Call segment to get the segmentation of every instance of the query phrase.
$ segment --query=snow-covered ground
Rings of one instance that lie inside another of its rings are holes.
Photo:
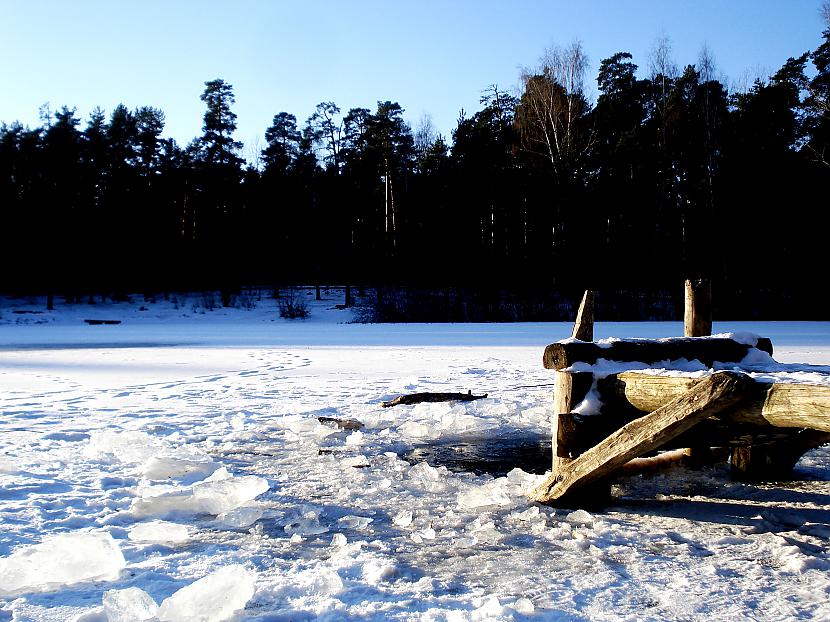
[[[351,312],[335,309],[341,294],[329,291],[304,322],[281,320],[273,300],[252,301],[250,308],[207,311],[202,298],[65,306],[46,313],[42,300],[0,300],[0,620],[222,620],[242,606],[241,620],[641,620],[830,619],[830,451],[825,447],[806,456],[796,469],[799,480],[774,486],[733,483],[723,470],[666,473],[619,482],[616,503],[602,512],[541,507],[528,502],[524,494],[541,476],[505,466],[502,477],[481,473],[481,462],[499,464],[519,450],[533,455],[548,437],[552,375],[540,366],[545,344],[569,336],[567,324],[350,325]],[[733,323],[716,324],[715,331],[749,331],[772,338],[778,361],[830,365],[830,323]],[[437,390],[485,392],[490,398],[465,404],[439,403],[381,409],[380,402],[401,393]],[[598,324],[597,337],[680,335],[680,323]],[[317,417],[361,421],[362,430],[342,429]],[[122,320],[118,325],[85,325],[84,319]],[[419,461],[419,457],[444,460],[447,467]],[[529,471],[534,460],[516,456]]]

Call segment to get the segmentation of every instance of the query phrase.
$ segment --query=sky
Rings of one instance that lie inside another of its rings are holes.
[[[790,58],[820,45],[823,24],[818,11],[823,0],[581,0],[525,0],[518,2],[483,0],[360,1],[310,0],[291,2],[260,0],[143,0],[139,2],[0,0],[0,121],[39,125],[38,110],[42,105],[75,107],[82,120],[98,105],[108,113],[120,102],[132,108],[148,104],[166,113],[165,135],[185,144],[200,134],[205,105],[199,99],[206,81],[220,77],[233,86],[238,126],[236,138],[246,144],[244,156],[262,147],[264,132],[277,112],[291,112],[301,125],[320,101],[333,101],[344,111],[356,106],[374,109],[378,100],[398,101],[413,128],[428,114],[435,128],[449,140],[462,108],[469,115],[480,109],[481,93],[492,83],[507,91],[518,90],[521,68],[533,68],[547,47],[581,41],[592,62],[587,84],[593,91],[599,62],[619,51],[630,51],[643,74],[647,73],[649,53],[658,38],[669,37],[678,66],[695,63],[704,44],[713,52],[719,72],[728,84],[768,75]]]

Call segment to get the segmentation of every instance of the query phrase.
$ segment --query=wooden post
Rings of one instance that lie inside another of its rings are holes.
[[[551,423],[552,455],[552,472],[556,473],[575,458],[575,440],[577,433],[575,421],[571,412],[576,405],[584,399],[591,387],[593,380],[593,374],[589,372],[580,372],[576,373],[555,371],[554,399],[554,411]]]
[[[708,279],[686,279],[685,284],[684,337],[698,337],[711,335],[712,328],[711,283]]]
[[[573,329],[572,338],[578,339],[582,341],[593,341],[594,311],[594,292],[591,290],[585,290],[576,318]]]

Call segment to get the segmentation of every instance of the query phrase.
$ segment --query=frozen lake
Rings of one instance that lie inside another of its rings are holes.
[[[0,619],[106,622],[123,606],[134,615],[162,604],[159,616],[202,614],[212,592],[246,594],[238,620],[503,620],[828,619],[830,596],[830,451],[811,452],[797,467],[798,481],[775,486],[733,483],[724,469],[669,473],[620,481],[614,505],[596,514],[529,504],[524,493],[539,477],[515,468],[501,478],[464,468],[464,452],[485,442],[547,436],[551,409],[551,375],[541,367],[542,348],[570,334],[568,324],[396,325],[338,324],[341,312],[321,312],[306,323],[271,321],[271,316],[177,317],[170,313],[140,318],[111,306],[92,311],[124,321],[116,326],[85,326],[86,308],[41,324],[20,324],[6,311],[0,333]],[[772,338],[778,361],[830,365],[830,323],[717,323],[715,331],[750,331]],[[491,395],[481,402],[379,408],[380,402],[404,391],[469,390]],[[680,323],[599,323],[596,337],[680,335]],[[453,471],[418,461],[418,446],[461,454]],[[20,564],[24,553],[57,571],[73,551],[88,562],[57,577]],[[317,421],[320,416],[361,421],[361,431],[342,430]]]

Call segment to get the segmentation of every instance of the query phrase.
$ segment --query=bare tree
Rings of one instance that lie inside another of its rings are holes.
[[[575,42],[566,47],[556,46],[548,49],[540,60],[540,65],[535,71],[523,70],[522,77],[524,91],[517,113],[517,121],[525,148],[531,151],[544,154],[549,160],[557,176],[563,178],[574,174],[575,162],[587,151],[591,139],[580,132],[579,123],[590,108],[585,93],[585,76],[590,62],[580,42]]]
[[[756,64],[743,70],[736,78],[731,80],[730,85],[730,93],[748,93],[756,83],[765,83],[771,72],[770,68]]]
[[[825,25],[830,29],[830,0],[825,0],[822,4],[820,8],[820,14],[822,18],[825,22]]]
[[[705,83],[716,79],[716,74],[717,68],[713,52],[712,51],[708,44],[704,43],[701,48],[698,59],[698,65],[697,67],[701,82]]]
[[[664,34],[660,34],[655,41],[649,53],[649,67],[652,80],[661,76],[667,79],[673,79],[677,77],[678,73],[678,68],[673,58],[673,46],[670,38]]]
[[[433,145],[438,137],[438,134],[433,123],[432,116],[428,113],[424,112],[421,116],[416,127],[414,134],[414,145],[417,155],[422,156]]]
[[[248,162],[249,166],[258,171],[261,171],[263,166],[263,156],[262,158],[263,143],[261,135],[257,134],[247,142],[244,151],[244,159]]]

